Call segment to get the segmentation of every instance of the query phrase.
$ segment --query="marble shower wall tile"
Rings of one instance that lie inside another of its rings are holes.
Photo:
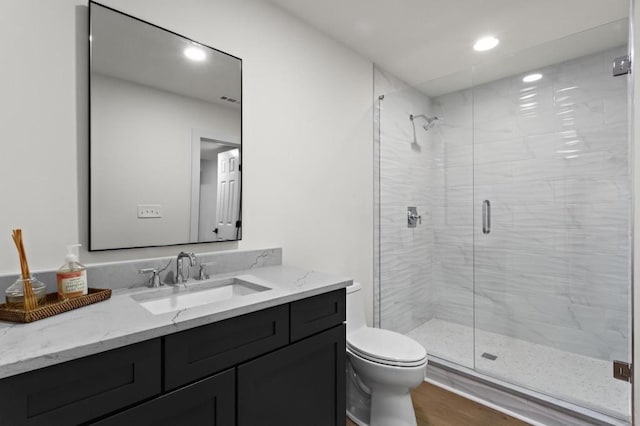
[[[435,187],[431,208],[434,221],[434,243],[432,247],[434,259],[433,271],[435,291],[435,318],[472,327],[474,322],[473,299],[473,238],[474,220],[473,215],[474,173],[472,165],[474,152],[473,141],[473,94],[471,90],[464,91],[443,95],[433,100],[434,110],[441,120],[441,124],[434,129],[433,156],[428,164]],[[493,115],[500,115],[502,110],[511,108],[508,103],[496,102]],[[503,138],[508,141],[512,136],[510,133]],[[501,135],[509,130],[499,129]]]

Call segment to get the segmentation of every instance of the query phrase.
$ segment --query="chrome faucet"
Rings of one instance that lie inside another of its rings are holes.
[[[177,257],[176,266],[176,274],[174,282],[176,284],[186,283],[188,277],[188,273],[186,279],[183,270],[183,258],[189,258],[191,268],[196,265],[196,257],[194,253],[180,252]]]

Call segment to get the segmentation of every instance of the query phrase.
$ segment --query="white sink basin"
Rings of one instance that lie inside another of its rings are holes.
[[[176,311],[188,308],[210,304],[229,300],[264,291],[271,290],[271,288],[233,277],[232,278],[209,281],[199,282],[182,286],[171,287],[147,293],[131,296],[135,300],[143,307],[155,315]]]

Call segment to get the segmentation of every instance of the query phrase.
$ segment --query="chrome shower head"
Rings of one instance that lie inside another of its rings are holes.
[[[423,128],[427,131],[434,127],[438,118],[439,117],[436,116],[432,117],[426,117],[426,119],[427,123],[423,125]]]
[[[423,114],[417,115],[410,114],[410,117],[409,117],[412,122],[417,118],[422,118],[426,120],[426,122],[422,127],[427,131],[434,127],[436,125],[436,121],[440,119],[436,116],[434,116],[430,117]]]

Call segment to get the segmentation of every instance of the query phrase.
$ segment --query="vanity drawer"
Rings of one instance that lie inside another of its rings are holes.
[[[144,342],[56,365],[0,380],[0,424],[16,426],[26,425],[31,426],[71,425],[81,423],[161,393],[161,346],[160,338]]]
[[[285,345],[289,344],[289,310],[286,304],[204,326],[165,337],[164,354],[165,390],[169,390],[205,377]]]
[[[319,332],[343,323],[346,318],[346,290],[345,288],[316,296],[291,303],[291,342],[296,341]]]

